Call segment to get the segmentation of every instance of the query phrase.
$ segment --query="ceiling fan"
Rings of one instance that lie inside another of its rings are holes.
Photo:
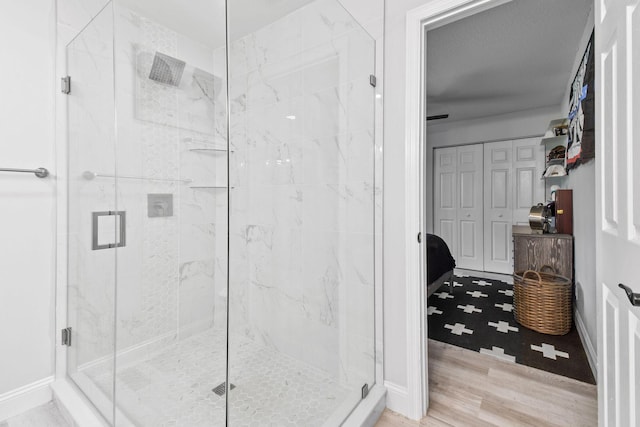
[[[426,119],[428,121],[436,120],[445,119],[449,117],[449,114],[440,114],[442,115],[437,115],[427,116]]]

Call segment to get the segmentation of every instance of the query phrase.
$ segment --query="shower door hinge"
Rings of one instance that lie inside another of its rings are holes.
[[[72,327],[68,327],[61,330],[61,344],[67,346],[71,346],[72,338]]]
[[[371,76],[370,74],[369,82],[371,86],[376,87],[377,83],[377,81],[376,76],[372,74]]]
[[[71,78],[70,76],[66,76],[61,78],[61,92],[64,94],[70,94],[71,90]]]
[[[365,399],[369,393],[369,387],[367,383],[365,383],[362,387],[362,399]]]

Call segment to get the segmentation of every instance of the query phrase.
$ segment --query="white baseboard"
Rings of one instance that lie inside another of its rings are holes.
[[[38,406],[45,404],[52,400],[52,396],[51,385],[54,380],[54,376],[50,376],[0,395],[0,422],[20,414]]]
[[[597,354],[595,349],[591,341],[585,325],[580,313],[578,310],[574,310],[574,317],[576,325],[577,330],[584,347],[586,351],[587,358],[593,374],[596,379],[598,378],[597,373]]]
[[[469,276],[492,280],[498,280],[503,281],[509,284],[513,284],[513,275],[511,274],[496,273],[473,270],[463,269],[459,268],[455,268],[454,271],[455,274],[464,275],[469,275]]]
[[[386,401],[386,407],[393,411],[405,416],[409,413],[409,401],[408,392],[407,388],[385,380],[384,385],[387,390]]]

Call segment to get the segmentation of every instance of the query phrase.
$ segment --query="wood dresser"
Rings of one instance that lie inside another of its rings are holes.
[[[573,236],[566,234],[536,234],[524,233],[522,234],[514,232],[513,237],[514,259],[514,272],[522,272],[526,270],[538,270],[545,265],[549,265],[553,267],[557,273],[568,278],[573,282],[574,278],[573,249]]]

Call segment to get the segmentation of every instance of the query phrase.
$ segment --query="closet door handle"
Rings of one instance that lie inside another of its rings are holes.
[[[632,289],[620,283],[618,286],[625,291],[631,305],[636,306],[640,306],[640,293],[633,293]]]

